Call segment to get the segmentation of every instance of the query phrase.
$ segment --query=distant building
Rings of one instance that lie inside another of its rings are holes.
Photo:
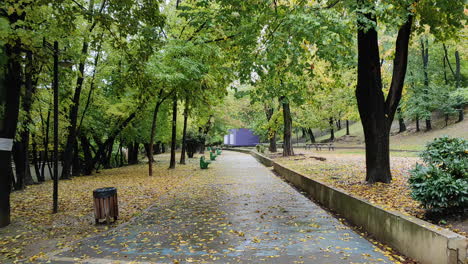
[[[231,129],[229,130],[229,134],[224,136],[224,143],[225,145],[236,146],[254,146],[258,144],[259,144],[259,138],[258,136],[253,134],[251,130],[244,128],[241,128],[237,129]]]

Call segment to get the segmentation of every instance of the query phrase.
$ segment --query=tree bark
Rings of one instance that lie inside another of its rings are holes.
[[[398,115],[399,127],[399,133],[401,133],[407,130],[406,125],[405,126],[404,120],[401,113],[401,108],[397,108]]]
[[[276,139],[276,132],[273,128],[269,127],[268,128],[269,149],[269,153],[270,151],[272,153],[277,152]],[[265,110],[267,121],[269,123],[274,113],[274,108],[269,106],[265,105]]]
[[[420,132],[420,130],[419,117],[416,117],[416,132]]]
[[[337,130],[341,130],[342,126],[341,128],[341,121],[339,118],[336,122],[337,126]]]
[[[373,27],[366,30],[367,26],[361,21],[371,21],[377,25],[376,17],[369,11],[366,13],[360,13],[358,21],[358,80],[356,88],[356,95],[359,112],[364,132],[366,148],[366,181],[370,183],[380,182],[389,183],[392,178],[390,170],[389,145],[389,135],[391,124],[401,97],[407,65],[408,51],[408,47],[411,30],[412,16],[410,15],[407,20],[399,29],[395,47],[395,54],[391,85],[386,100],[382,91],[382,83],[379,54],[378,37],[377,31]],[[358,0],[358,5],[364,9],[368,9],[363,0]]]
[[[334,141],[335,140],[334,131],[333,119],[331,116],[329,119],[330,132],[330,136],[329,140],[332,141]]]
[[[316,141],[315,137],[311,128],[309,128],[308,127],[307,132],[310,138],[311,142],[312,143],[316,143]]]
[[[187,95],[185,102],[184,117],[183,131],[181,147],[182,147],[181,152],[180,160],[180,164],[186,164],[185,160],[186,158],[186,134],[188,117],[189,107],[189,100]]]
[[[346,120],[346,135],[350,136],[348,135],[350,135],[349,126],[349,120]]]
[[[428,41],[426,37],[425,42],[421,37],[420,41],[421,47],[421,54],[423,63],[424,83],[425,88],[424,91],[424,96],[427,97],[428,95],[429,84],[428,71],[428,61],[429,57],[428,48]],[[427,117],[425,120],[426,127],[426,131],[430,131],[432,128],[431,122],[431,118]],[[425,98],[426,101],[430,98]],[[426,109],[429,111],[430,113],[430,109]]]
[[[0,228],[10,224],[10,194],[12,182],[11,153],[11,143],[14,139],[17,126],[19,107],[21,85],[22,81],[21,58],[21,43],[18,38],[13,44],[6,44],[3,48],[2,54],[0,54],[0,66],[2,70],[0,72],[5,74],[0,75],[0,103],[4,105],[4,112],[0,117],[0,137],[5,143],[0,150],[0,170],[2,173],[0,177]],[[16,23],[19,18],[15,12],[9,19],[11,23]]]
[[[73,153],[72,166],[72,176],[79,176],[81,173],[81,165],[79,157],[79,148],[77,140],[77,138],[75,138],[74,149]]]
[[[85,175],[90,175],[92,172],[93,168],[93,164],[92,159],[93,161],[90,145],[90,143],[87,137],[80,131],[80,136],[79,134],[82,150],[83,150],[84,162],[82,170]]]
[[[24,189],[25,185],[30,185],[34,184],[30,170],[29,155],[29,142],[30,134],[28,126],[32,121],[31,118],[31,111],[33,88],[33,60],[31,51],[26,51],[26,59],[27,61],[25,73],[25,92],[22,98],[22,106],[25,116],[23,122],[22,130],[20,134],[20,141],[16,143],[16,157],[15,162],[20,166],[16,166],[16,177],[21,179],[21,184],[20,189]]]
[[[456,86],[457,89],[460,88],[462,78],[461,73],[460,56],[458,51],[459,50],[455,51],[456,70],[455,72]],[[458,111],[458,118],[457,122],[460,122],[464,120],[464,105],[462,104],[460,104]]]
[[[150,156],[148,157],[149,161],[148,163],[149,167],[149,173],[148,171],[149,176],[150,176],[154,175],[152,173],[153,162],[154,160],[153,155],[154,151],[153,151],[155,132],[156,134],[157,117],[159,110],[161,103],[162,105],[163,100],[161,99],[159,99],[155,106],[155,109],[154,109],[152,122],[150,139],[149,148]],[[160,98],[162,94],[162,89],[159,96]]]
[[[177,98],[176,94],[174,94],[173,99],[172,119],[172,132],[171,145],[171,149],[170,162],[169,169],[174,169],[176,165],[175,155],[176,147],[176,139],[177,135],[176,134],[177,110]]]
[[[32,160],[35,171],[36,177],[38,182],[44,182],[45,180],[44,175],[41,175],[40,166],[40,157],[38,159],[38,155],[40,156],[40,155],[37,150],[37,143],[35,139],[35,134],[33,134],[31,135],[32,139],[32,155],[33,159]]]
[[[284,124],[283,143],[283,156],[293,156],[294,154],[293,148],[291,140],[292,128],[292,120],[290,110],[290,106],[288,101],[286,97],[282,96],[280,99],[281,105],[282,103],[283,113]]]

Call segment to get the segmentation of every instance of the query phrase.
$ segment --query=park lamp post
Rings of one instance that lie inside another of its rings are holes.
[[[58,137],[58,117],[59,113],[58,108],[58,88],[59,82],[58,78],[59,54],[60,53],[58,41],[54,41],[53,45],[47,42],[44,37],[43,42],[43,46],[53,52],[53,58],[54,62],[53,69],[53,92],[54,118],[53,122],[54,132],[53,138],[54,144],[54,157],[53,164],[54,162],[53,171],[53,213],[58,213],[58,182],[59,178],[58,171],[58,146],[59,142]],[[60,61],[61,66],[69,67],[74,64],[70,61]]]

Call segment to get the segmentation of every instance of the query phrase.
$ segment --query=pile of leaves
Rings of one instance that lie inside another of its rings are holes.
[[[39,185],[28,186],[26,190],[12,193],[11,198],[11,225],[0,229],[0,263],[9,262],[25,258],[35,259],[43,255],[47,252],[65,247],[75,240],[95,235],[106,230],[110,227],[124,223],[134,216],[141,214],[143,210],[155,202],[160,196],[184,183],[190,176],[200,172],[196,169],[198,164],[196,159],[190,159],[186,166],[179,166],[173,170],[167,170],[169,156],[165,155],[158,155],[153,170],[153,176],[149,178],[147,165],[143,164],[102,171],[92,176],[75,177],[70,180],[59,181],[59,213],[52,215],[52,181],[48,181]],[[117,188],[119,207],[119,220],[110,226],[104,225],[95,225],[92,190],[99,188],[112,186]]]
[[[367,184],[365,180],[366,171],[365,168],[365,156],[361,154],[338,154],[321,152],[320,155],[327,159],[323,162],[312,158],[300,159],[293,157],[276,157],[276,161],[288,167],[293,168],[298,171],[309,177],[343,190],[357,197],[361,198],[388,210],[396,211],[409,216],[425,219],[425,210],[419,201],[414,200],[411,195],[411,191],[408,181],[410,172],[414,167],[417,162],[421,162],[420,158],[412,157],[391,157],[391,170],[393,178],[391,184],[380,183],[372,184]],[[448,225],[444,226],[455,232],[467,236],[466,230],[461,230]],[[440,227],[434,226],[434,228],[440,229]]]

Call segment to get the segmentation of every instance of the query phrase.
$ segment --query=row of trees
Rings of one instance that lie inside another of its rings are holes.
[[[433,34],[437,40],[447,40],[455,36],[463,21],[463,1],[443,0],[368,1],[362,0],[296,1],[191,0],[157,1],[134,0],[120,1],[98,0],[22,1],[6,0],[0,10],[0,36],[2,68],[0,126],[1,147],[0,154],[0,227],[9,224],[9,195],[12,184],[19,189],[32,182],[28,162],[31,155],[39,180],[44,180],[44,169],[49,165],[53,117],[59,118],[58,133],[63,167],[60,178],[91,174],[94,170],[124,164],[123,148],[128,149],[128,163],[137,162],[139,145],[144,144],[149,161],[149,175],[152,171],[152,155],[164,142],[171,145],[170,169],[176,166],[176,145],[180,144],[182,152],[179,162],[185,164],[186,142],[189,134],[203,146],[205,137],[209,134],[215,139],[229,126],[228,110],[222,102],[227,86],[236,87],[241,83],[251,86],[250,91],[240,90],[236,97],[247,93],[268,122],[266,128],[271,139],[271,150],[275,149],[275,138],[280,126],[283,133],[284,155],[294,155],[291,139],[293,122],[300,123],[303,128],[322,127],[340,120],[356,120],[358,111],[365,131],[367,160],[367,181],[391,181],[388,144],[390,127],[399,106],[406,74],[411,32]],[[385,60],[393,60],[393,64],[382,63],[377,31],[383,31],[392,52]],[[60,48],[58,59],[73,66],[55,69],[48,43],[56,42]],[[54,117],[52,84],[54,73],[59,73],[59,106]],[[382,83],[382,65],[391,65],[389,87]],[[17,176],[12,178],[11,155],[13,149]],[[357,110],[351,95],[356,82]]]
[[[0,166],[3,170],[0,179],[0,227],[9,224],[9,196],[11,188],[21,189],[34,182],[30,167],[31,162],[38,181],[44,181],[47,170],[51,171],[53,122],[54,117],[53,86],[54,74],[58,73],[58,92],[59,146],[62,169],[59,176],[63,179],[81,175],[89,175],[98,169],[137,163],[140,146],[144,145],[149,161],[149,175],[152,174],[152,154],[170,142],[171,148],[170,169],[176,166],[175,145],[182,146],[181,164],[185,164],[187,133],[197,138],[197,144],[204,144],[204,139],[213,127],[213,106],[220,104],[227,84],[231,82],[233,74],[229,69],[229,59],[222,45],[229,38],[213,25],[229,27],[218,16],[214,4],[202,5],[193,2],[119,1],[96,0],[30,1],[4,1],[0,10],[2,57],[2,87],[1,136],[6,143],[2,145]],[[54,56],[57,51],[60,68],[54,69]],[[49,49],[52,42],[58,43],[59,50]],[[15,178],[12,169],[12,155],[15,163]]]

